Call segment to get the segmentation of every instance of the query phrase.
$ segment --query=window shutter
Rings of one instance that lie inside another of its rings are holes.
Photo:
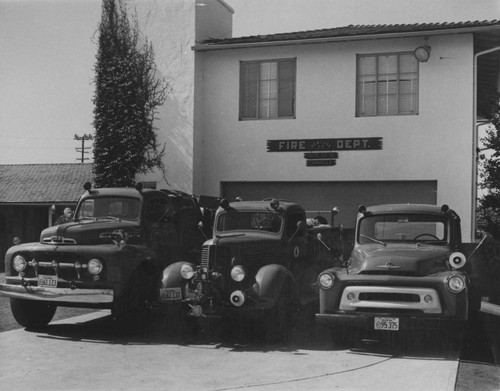
[[[241,67],[241,89],[240,118],[257,118],[257,101],[259,77],[259,63],[243,63]]]
[[[287,61],[288,62],[279,62],[279,69],[278,73],[279,77],[278,86],[278,117],[290,117],[294,116],[294,112],[295,82],[295,62]]]
[[[376,106],[377,98],[376,79],[377,68],[376,57],[371,56],[367,57],[362,56],[358,60],[358,66],[359,70],[358,77],[358,115],[376,115]]]

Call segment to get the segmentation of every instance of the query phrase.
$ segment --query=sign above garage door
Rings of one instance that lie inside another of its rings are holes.
[[[374,150],[382,150],[382,137],[371,137],[367,138],[343,138],[321,139],[302,139],[280,140],[267,140],[267,152],[308,152],[303,154],[307,162],[307,166],[311,167],[324,166],[334,166],[338,157],[338,153],[332,151],[351,151]],[[310,153],[310,152],[321,151],[321,153]]]

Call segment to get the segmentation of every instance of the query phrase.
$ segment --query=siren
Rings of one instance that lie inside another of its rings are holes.
[[[450,255],[449,260],[450,265],[455,269],[458,269],[463,267],[466,263],[466,259],[465,255],[459,252],[455,252]]]
[[[242,291],[238,290],[235,290],[230,296],[230,300],[233,305],[237,307],[239,307],[243,305],[246,299],[245,295]]]

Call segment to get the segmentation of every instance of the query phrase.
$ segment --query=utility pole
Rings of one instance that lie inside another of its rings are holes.
[[[94,137],[90,134],[85,134],[82,136],[78,136],[76,133],[74,136],[74,140],[81,141],[81,148],[75,148],[77,152],[81,152],[81,158],[77,158],[77,160],[81,160],[81,163],[84,163],[85,160],[89,160],[89,158],[85,157],[85,154],[88,154],[89,152],[85,150],[91,149],[91,147],[85,147],[85,141],[94,139],[92,138]]]

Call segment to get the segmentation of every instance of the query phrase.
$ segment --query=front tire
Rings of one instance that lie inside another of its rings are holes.
[[[52,319],[58,306],[48,302],[10,298],[11,311],[16,321],[22,326],[29,329],[38,329],[46,327]]]
[[[134,332],[139,331],[145,328],[150,317],[150,313],[147,308],[146,302],[153,300],[155,284],[154,279],[154,274],[150,273],[139,267],[126,284],[122,295],[115,304],[113,310],[113,317],[116,321],[120,329],[127,332]]]
[[[289,323],[289,319],[287,295],[282,292],[274,308],[266,311],[263,321],[265,343],[273,343],[283,341],[288,330]]]

